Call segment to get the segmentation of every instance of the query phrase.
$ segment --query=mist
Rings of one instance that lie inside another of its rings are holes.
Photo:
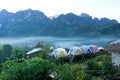
[[[90,38],[86,37],[82,38],[84,37],[78,38],[63,38],[49,37],[26,37],[18,38],[12,37],[14,38],[0,38],[0,45],[9,44],[13,46],[21,47],[26,46],[31,47],[35,46],[38,42],[41,42],[46,44],[56,46],[54,47],[59,47],[68,48],[72,46],[77,46],[86,45],[95,44],[95,45],[104,47],[108,45],[109,43],[110,42],[114,40],[118,40],[120,38],[110,37],[104,37]]]

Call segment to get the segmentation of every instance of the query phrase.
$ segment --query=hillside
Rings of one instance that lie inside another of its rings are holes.
[[[107,18],[102,18],[100,19],[96,18],[92,18],[89,14],[83,13],[80,15],[79,16],[75,14],[71,13],[66,14],[62,14],[55,18],[50,19],[50,18],[46,16],[43,12],[36,10],[31,10],[31,9],[19,11],[15,13],[8,12],[8,11],[4,9],[5,10],[0,11],[0,37],[14,37],[31,36],[49,36],[66,37],[70,37],[91,36],[105,36],[103,35],[112,36],[120,36],[120,30],[119,32],[120,24],[115,20],[111,20]]]

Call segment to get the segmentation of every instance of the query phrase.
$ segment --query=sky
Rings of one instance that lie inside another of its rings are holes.
[[[9,11],[10,12],[14,12],[14,13],[20,10],[23,10],[30,9],[42,11],[43,13],[49,17],[50,16],[58,15],[60,14],[73,13],[79,15],[82,13],[86,13],[94,17],[101,18],[106,17],[110,19],[115,19],[120,22],[120,0],[0,0],[0,10],[5,9]]]

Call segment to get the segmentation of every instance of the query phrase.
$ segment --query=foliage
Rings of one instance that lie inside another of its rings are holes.
[[[11,45],[7,44],[4,44],[0,50],[0,70],[1,72],[2,63],[6,61],[4,60],[7,60],[10,56],[12,53],[12,49],[13,49]]]
[[[48,59],[49,47],[50,46],[43,44],[45,43],[40,43],[40,42],[36,44],[35,47],[36,49],[37,47],[42,49],[39,53],[39,55],[38,56],[44,59]]]
[[[85,78],[84,76],[83,80],[99,80],[97,77],[90,74],[85,74]]]
[[[13,52],[10,58],[11,60],[16,59],[28,58],[27,57],[26,51],[27,52],[26,50],[20,51],[19,47],[18,49],[17,47]]]
[[[2,47],[1,54],[0,53],[1,58],[3,61],[7,59],[7,57],[9,57],[12,53],[12,46],[8,44],[4,44]]]
[[[86,71],[88,75],[88,78],[89,77],[92,79],[93,76],[97,76],[96,77],[100,75],[105,76],[106,79],[111,80],[112,80],[113,74],[115,74],[117,70],[116,69],[114,65],[110,59],[111,53],[106,53],[108,54],[100,55],[92,59],[87,61],[87,66]],[[90,75],[92,75],[92,77],[89,76]],[[96,78],[95,80],[97,80]]]
[[[51,62],[47,60],[41,59],[43,58],[36,58],[38,57],[30,59],[23,61],[25,62],[20,63],[13,61],[6,61],[3,65],[2,73],[1,74],[0,79],[5,80],[47,80],[49,77],[49,75],[51,72],[54,64]]]
[[[112,62],[108,61],[103,61],[102,66],[103,71],[104,69],[104,74],[106,75],[110,74],[111,75],[115,74],[116,70],[116,69]]]
[[[7,54],[5,55],[8,56],[12,53],[12,46],[8,44],[5,44],[1,47],[3,47],[2,50],[3,50],[3,54]]]
[[[72,64],[67,62],[59,63],[58,65],[58,60],[56,60],[49,58],[47,53],[49,53],[49,48],[45,45],[40,43],[35,47],[41,47],[43,50],[40,51],[38,56],[36,57],[31,58],[27,58],[26,51],[27,50],[22,50],[22,51],[19,49],[18,48],[14,50],[11,57],[3,64],[2,69],[0,76],[0,80],[52,80],[50,79],[55,80],[99,80],[98,76],[105,76],[106,78],[106,79],[110,80],[111,77],[111,80],[113,75],[116,71],[115,67],[112,63],[108,58],[110,58],[111,54],[112,53],[103,54],[105,55],[100,54],[95,56],[91,58],[88,58],[84,60],[82,60],[76,63],[72,63]]]
[[[41,42],[37,43],[35,47],[39,47],[43,49],[46,49],[48,47],[43,43],[39,43]]]
[[[62,64],[64,65],[59,65],[55,67],[55,71],[56,71],[58,75],[57,74],[56,80],[83,80],[84,76],[85,72],[84,74],[84,69],[78,64],[73,65],[67,64]]]
[[[44,50],[41,50],[39,53],[38,57],[40,57],[44,59],[48,59],[49,58],[48,55],[48,51]]]
[[[100,69],[101,71],[101,67],[97,64],[98,63],[93,60],[89,60],[87,63],[86,73],[87,72],[89,74],[95,75],[99,75],[99,72],[101,72]]]

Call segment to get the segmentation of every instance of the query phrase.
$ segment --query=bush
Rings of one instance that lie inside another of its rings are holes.
[[[92,60],[90,60],[87,62],[87,66],[86,71],[88,74],[96,75],[100,75],[102,72],[101,73],[101,69],[100,65],[96,64],[98,63]]]
[[[86,74],[84,78],[82,79],[85,80],[100,80],[98,78],[90,74]]]
[[[116,69],[112,62],[108,61],[104,61],[102,64],[102,68],[104,71],[104,75],[111,75],[115,74],[116,70]]]
[[[49,78],[49,74],[54,71],[52,70],[54,65],[53,63],[47,60],[43,60],[42,58],[32,58],[32,59],[24,61],[23,63],[20,63],[12,61],[7,61],[3,64],[3,68],[0,76],[0,79],[5,80],[47,80]]]
[[[66,63],[62,65],[58,65],[55,69],[55,70],[57,73],[58,74],[55,79],[58,80],[83,80],[84,75],[85,77],[84,69],[78,64],[71,65]]]

